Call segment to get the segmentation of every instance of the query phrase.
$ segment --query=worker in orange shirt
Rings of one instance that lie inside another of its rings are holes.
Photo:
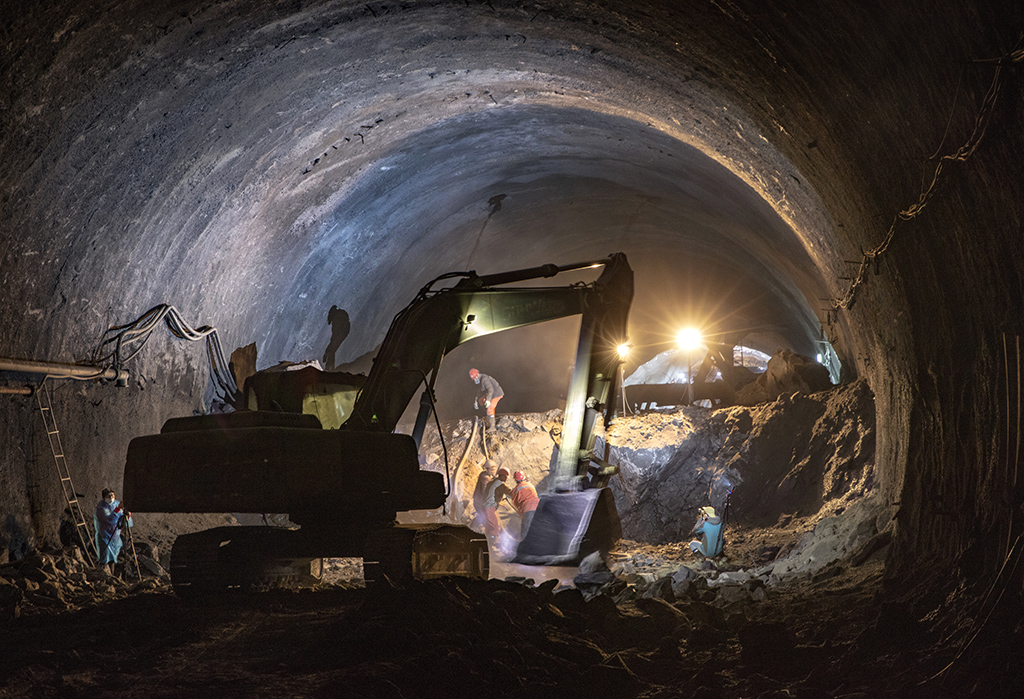
[[[539,502],[537,491],[526,474],[522,471],[515,471],[514,478],[516,485],[512,492],[511,501],[514,508],[520,515],[520,540],[524,539],[526,535]]]

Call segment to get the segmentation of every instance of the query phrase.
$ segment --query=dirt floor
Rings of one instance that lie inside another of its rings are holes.
[[[723,590],[695,584],[685,593],[652,595],[639,584],[616,603],[606,592],[590,597],[552,581],[543,584],[446,578],[399,588],[342,581],[311,590],[229,595],[183,602],[163,583],[114,598],[100,596],[92,603],[68,612],[32,605],[17,620],[6,620],[0,643],[0,697],[179,697],[183,696],[294,697],[593,697],[791,697],[960,696],[969,694],[961,676],[927,681],[952,659],[955,648],[936,648],[923,636],[915,644],[900,644],[896,636],[880,643],[878,621],[883,550],[859,565],[771,586],[763,597],[722,604]],[[627,542],[624,549],[655,564],[673,558],[672,547],[647,547]],[[743,538],[751,542],[767,532],[748,532]]]
[[[896,590],[883,574],[894,522],[872,485],[873,422],[863,418],[871,395],[856,385],[826,393],[785,398],[753,408],[659,413],[624,420],[605,438],[623,476],[612,484],[627,536],[601,560],[588,559],[578,568],[516,567],[493,552],[490,580],[455,578],[364,586],[360,559],[329,559],[322,584],[310,589],[236,593],[185,601],[174,594],[163,568],[175,535],[236,521],[223,515],[172,517],[139,513],[136,535],[147,573],[142,581],[114,579],[87,567],[68,550],[36,553],[0,567],[0,697],[445,697],[648,697],[1022,697],[1017,660],[1024,648],[1020,609],[1008,609],[997,582],[977,591],[955,580],[923,578]],[[559,424],[555,413],[501,417],[496,433],[485,436],[467,420],[448,427],[445,439],[452,456],[453,495],[443,512],[403,514],[407,519],[472,525],[472,493],[485,453],[541,482],[549,477]],[[687,536],[696,506],[714,502],[721,510],[734,490],[724,555],[707,562],[690,553]],[[424,439],[425,468],[441,469],[440,442],[435,432]],[[503,525],[516,527],[515,514],[502,510]]]

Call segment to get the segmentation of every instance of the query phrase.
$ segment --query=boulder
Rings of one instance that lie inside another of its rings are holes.
[[[679,609],[663,599],[657,598],[639,598],[634,603],[636,607],[652,618],[662,622],[668,621],[674,623],[680,623],[686,619],[685,614]]]
[[[598,572],[608,572],[609,568],[600,552],[595,551],[584,558],[579,565],[579,573],[583,575]]]
[[[142,573],[160,578],[170,578],[169,574],[157,561],[147,556],[139,555],[138,560],[139,567]]]
[[[694,583],[698,578],[697,572],[685,566],[681,566],[671,578],[672,590],[675,598],[678,599],[691,596],[695,589]]]
[[[729,584],[718,587],[715,602],[716,606],[724,607],[744,603],[751,601],[751,593],[744,585]]]
[[[806,394],[826,390],[832,386],[827,368],[812,359],[788,350],[780,350],[769,360],[766,371],[755,380],[736,392],[736,404],[749,406],[775,400],[781,396],[799,392]]]
[[[39,595],[65,602],[65,596],[62,589],[52,581],[45,581],[40,584],[37,593]]]
[[[91,583],[107,583],[111,578],[110,574],[102,568],[90,568],[85,571],[87,581]]]
[[[670,603],[675,601],[675,597],[672,578],[668,576],[665,576],[648,585],[646,589],[640,594],[640,598],[664,600]]]
[[[33,580],[23,577],[15,579],[15,584],[26,593],[32,593],[39,590],[39,584]]]

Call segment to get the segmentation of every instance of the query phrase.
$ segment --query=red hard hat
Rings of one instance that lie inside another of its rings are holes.
[[[517,471],[514,473],[514,477],[515,481],[520,482],[524,481],[526,478],[525,473],[521,471]]]
[[[505,480],[508,477],[509,473],[505,468],[500,468],[497,473],[497,477],[501,480]]]
[[[478,377],[479,373],[477,369],[475,368],[471,368],[469,372],[469,374],[470,378],[475,379]]]

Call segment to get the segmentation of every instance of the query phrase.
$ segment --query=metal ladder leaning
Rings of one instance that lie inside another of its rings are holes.
[[[37,402],[62,488],[72,519],[83,555],[89,565],[94,566],[96,562],[91,543],[93,539],[91,528],[85,519],[74,487],[63,449],[45,377],[36,392]]]

